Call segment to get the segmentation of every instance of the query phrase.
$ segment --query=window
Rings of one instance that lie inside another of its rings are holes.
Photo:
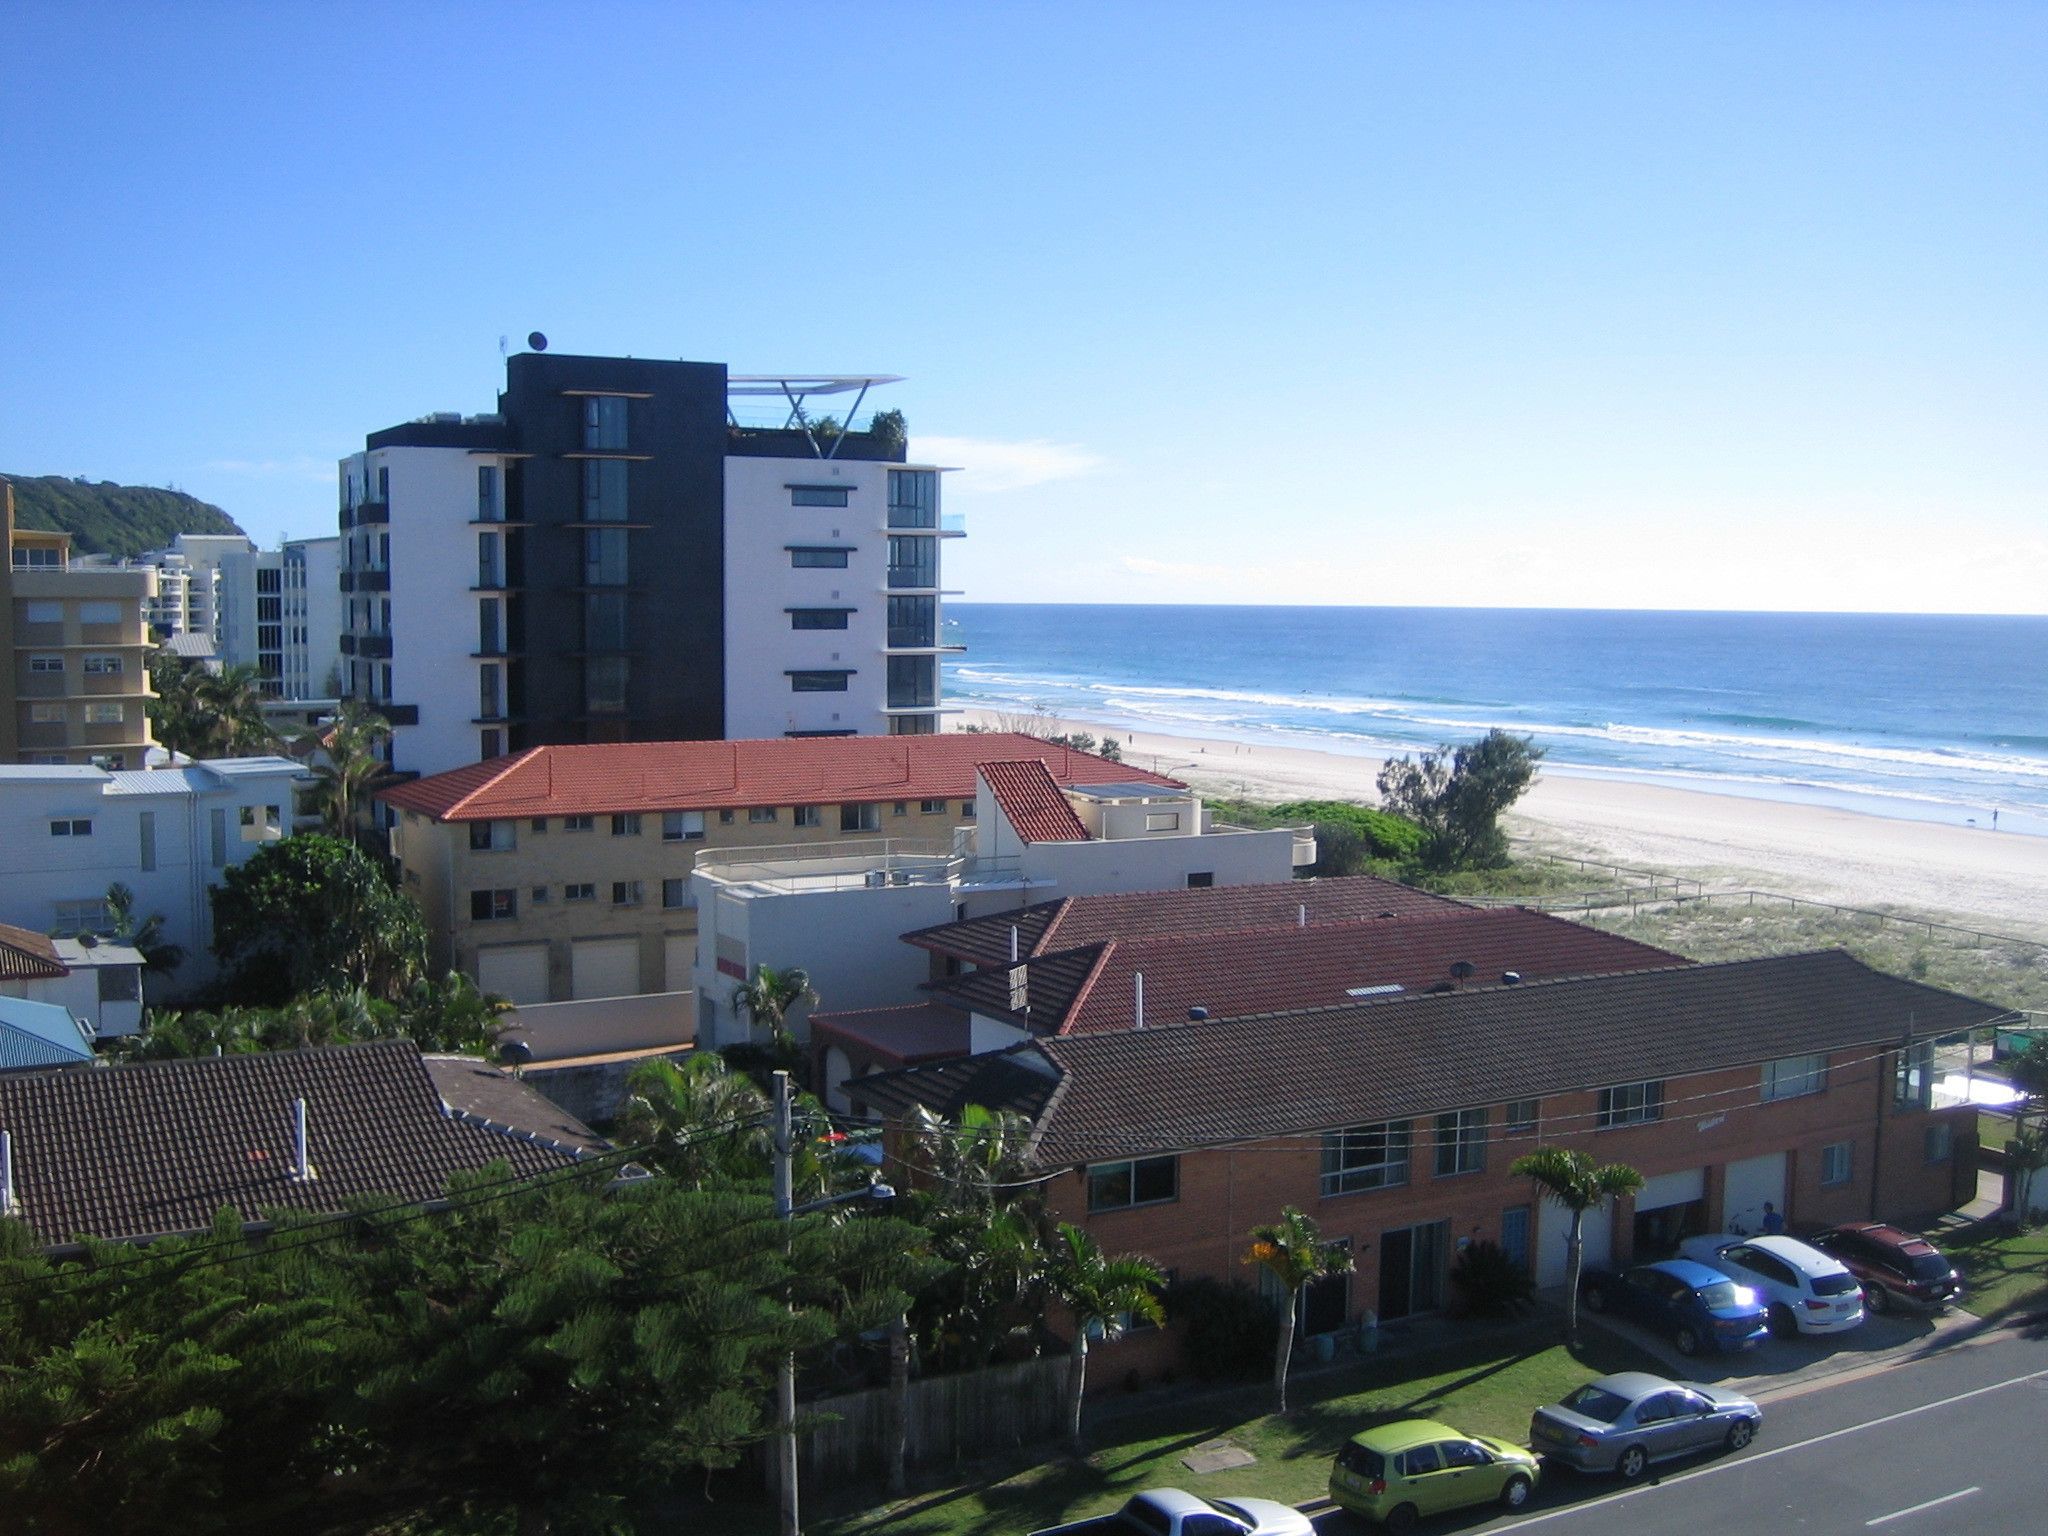
[[[60,655],[31,655],[28,668],[32,674],[61,674],[65,671],[64,658]]]
[[[929,647],[937,644],[937,598],[926,595],[911,596],[892,596],[887,599],[886,614],[886,643],[892,647]]]
[[[593,714],[619,714],[625,712],[627,705],[628,662],[624,656],[586,656],[583,664],[586,712]]]
[[[492,890],[472,890],[471,895],[471,916],[473,921],[497,921],[514,919],[517,915],[517,891],[512,889],[496,889]]]
[[[538,905],[547,904],[550,899],[550,888],[546,886],[535,886],[530,889],[529,898],[532,905]]]
[[[1660,1080],[1604,1088],[1599,1091],[1596,1118],[1596,1128],[1603,1129],[1657,1121],[1661,1119],[1665,1084]]]
[[[516,846],[514,834],[515,824],[507,819],[494,821],[470,822],[469,827],[469,846],[472,851],[510,851]]]
[[[588,592],[583,597],[583,647],[586,653],[599,654],[629,650],[628,612],[626,594],[622,592]]]
[[[792,692],[848,692],[848,679],[853,674],[850,670],[792,670],[788,672]]]
[[[498,468],[493,465],[480,465],[477,472],[478,509],[477,516],[479,521],[497,521],[502,519],[498,495]]]
[[[594,450],[622,450],[627,447],[628,399],[620,396],[591,395],[583,398],[584,448]]]
[[[892,588],[933,588],[937,586],[937,538],[917,535],[891,535],[888,540],[888,562],[887,585]]]
[[[797,507],[847,507],[849,499],[849,488],[841,486],[791,485],[789,489],[791,497],[791,505]]]
[[[629,464],[621,460],[586,460],[583,466],[583,521],[623,523],[628,517]]]
[[[845,548],[801,547],[789,547],[791,568],[826,568],[843,569],[848,567],[848,557],[851,551]]]
[[[1189,873],[1186,878],[1186,887],[1190,889],[1207,888],[1212,888],[1214,884],[1214,871],[1198,871]]]
[[[15,569],[56,569],[62,566],[61,550],[53,547],[17,548],[13,551],[12,563]]]
[[[1326,1133],[1322,1139],[1321,1193],[1326,1197],[1407,1184],[1411,1134],[1409,1121],[1400,1121],[1358,1126],[1341,1132]]]
[[[156,871],[157,865],[155,813],[146,811],[139,814],[139,866],[145,872]]]
[[[849,628],[849,617],[851,609],[790,609],[790,628],[797,631],[818,630],[845,630]]]
[[[209,813],[210,862],[213,868],[224,867],[226,860],[226,816],[224,808],[212,808]]]
[[[845,832],[871,832],[879,830],[879,807],[872,803],[850,803],[841,805],[839,813],[840,831]]]
[[[58,900],[53,903],[55,918],[52,931],[64,935],[105,931],[111,926],[104,897],[90,897],[73,900]]]
[[[121,621],[121,606],[118,602],[106,601],[89,601],[80,604],[78,610],[79,622],[83,625],[118,625]]]
[[[485,664],[479,667],[478,680],[479,719],[496,719],[502,717],[501,668],[495,664]]]
[[[821,807],[814,805],[801,805],[792,808],[793,824],[798,827],[820,828],[823,824]]]
[[[933,528],[937,526],[938,477],[936,471],[892,469],[888,474],[888,521],[890,527]]]
[[[118,676],[124,672],[124,658],[116,654],[89,654],[84,658],[83,671],[86,676]]]
[[[719,810],[719,821],[721,825],[732,825],[735,819],[735,812],[729,809]]]
[[[665,878],[662,882],[662,905],[664,909],[672,910],[693,908],[695,904],[690,893],[690,881],[685,878]]]
[[[1436,1115],[1435,1131],[1436,1135],[1435,1172],[1438,1177],[1458,1175],[1482,1171],[1485,1163],[1488,1111],[1481,1107]]]
[[[563,888],[563,899],[568,902],[579,902],[594,901],[596,888],[594,882],[566,883]]]
[[[489,729],[480,732],[479,745],[479,760],[487,761],[504,755],[504,731],[497,729]]]
[[[584,529],[583,534],[584,569],[582,585],[592,587],[621,587],[627,585],[629,577],[628,536],[625,529]]]
[[[59,837],[83,837],[92,835],[93,823],[91,819],[86,818],[55,819],[49,823],[51,835]]]
[[[1929,1165],[1949,1161],[1952,1149],[1952,1125],[1946,1119],[1926,1127],[1923,1134],[1924,1159]]]
[[[1399,1458],[1403,1476],[1412,1477],[1442,1471],[1441,1457],[1436,1444],[1432,1443],[1414,1448],[1402,1453]]]
[[[1909,1046],[1897,1053],[1894,1096],[1895,1107],[1902,1109],[1927,1109],[1932,1107],[1934,1072],[1934,1045],[1932,1041],[1924,1041]]]
[[[238,810],[240,833],[242,842],[264,841],[281,835],[281,808],[276,806],[263,806],[243,805]]]
[[[704,813],[695,811],[663,812],[663,841],[701,840],[705,835]]]
[[[922,799],[919,804],[920,815],[944,815],[948,808],[949,802],[942,799]]]
[[[1762,1075],[1761,1098],[1764,1103],[1821,1093],[1826,1087],[1827,1056],[1823,1053],[1784,1058],[1765,1063]]]
[[[1853,1143],[1845,1141],[1824,1146],[1821,1150],[1819,1180],[1821,1187],[1836,1187],[1848,1184],[1852,1176],[1852,1161]]]
[[[501,606],[500,600],[494,597],[480,599],[478,606],[478,635],[477,650],[484,655],[496,655],[502,653]]]
[[[976,802],[972,799],[962,800],[960,814],[963,820],[971,821],[976,819]]]
[[[614,881],[611,888],[611,904],[616,907],[640,906],[643,899],[643,886],[640,880]]]
[[[504,585],[503,574],[501,535],[493,530],[478,534],[478,568],[477,585],[481,588],[495,588]]]
[[[530,819],[530,830],[535,834],[545,834],[548,829],[548,817],[535,817]]]
[[[84,718],[86,724],[121,724],[125,718],[125,705],[117,700],[113,702],[88,702],[84,708]]]
[[[886,661],[887,696],[886,707],[894,709],[932,707],[938,703],[937,657],[927,655],[908,656],[889,656]]]
[[[747,810],[749,824],[773,823],[778,820],[778,809],[774,807],[752,807]]]
[[[1531,1206],[1525,1204],[1509,1208],[1503,1212],[1501,1230],[1501,1247],[1510,1259],[1524,1268],[1528,1268],[1531,1220]]]
[[[1145,828],[1146,832],[1169,831],[1178,831],[1180,826],[1180,812],[1146,812],[1145,817]]]
[[[641,816],[637,813],[612,814],[610,821],[610,828],[612,836],[640,836],[642,831]]]
[[[901,817],[907,814],[907,802],[901,800],[892,802],[891,815],[897,817]]]
[[[31,722],[37,724],[63,724],[66,719],[66,707],[60,703],[34,703],[31,707]]]
[[[1109,1211],[1176,1200],[1178,1196],[1178,1156],[1168,1155],[1095,1165],[1088,1168],[1088,1203],[1090,1212]]]
[[[59,601],[30,601],[25,604],[24,622],[31,624],[62,624],[64,616],[64,605]]]
[[[1535,1134],[1538,1125],[1540,1100],[1535,1099],[1526,1099],[1510,1102],[1505,1108],[1506,1135],[1516,1136]]]
[[[585,832],[592,831],[594,827],[594,817],[590,815],[572,815],[563,817],[563,831],[568,832]]]

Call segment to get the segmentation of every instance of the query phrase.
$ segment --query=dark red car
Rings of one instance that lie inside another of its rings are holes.
[[[1925,1239],[1879,1222],[1855,1222],[1841,1225],[1805,1240],[1840,1261],[1862,1284],[1866,1305],[1873,1312],[1882,1313],[1896,1306],[1934,1313],[1961,1299],[1963,1279],[1943,1254]]]

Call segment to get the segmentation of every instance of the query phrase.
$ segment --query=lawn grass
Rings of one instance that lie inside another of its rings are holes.
[[[1978,1116],[1979,1144],[1982,1148],[2002,1151],[2010,1140],[2014,1131],[2015,1121],[2012,1115],[1981,1110]]]
[[[1657,1369],[1657,1364],[1624,1343],[1590,1335],[1575,1356],[1555,1342],[1555,1321],[1548,1319],[1524,1328],[1495,1329],[1432,1352],[1365,1362],[1301,1379],[1290,1390],[1294,1409],[1284,1417],[1270,1413],[1270,1386],[1207,1392],[1167,1389],[1124,1400],[1105,1396],[1091,1423],[1091,1454],[1077,1461],[1053,1446],[974,1469],[966,1477],[878,1509],[873,1491],[831,1490],[809,1496],[805,1526],[823,1536],[1008,1536],[1114,1509],[1135,1490],[1162,1485],[1186,1487],[1210,1496],[1252,1495],[1296,1503],[1324,1495],[1333,1454],[1349,1436],[1377,1423],[1416,1417],[1442,1418],[1463,1430],[1525,1442],[1530,1412],[1596,1375],[1620,1369]],[[1254,1454],[1255,1465],[1202,1475],[1187,1470],[1180,1458],[1219,1438]]]
[[[2014,1232],[1986,1223],[1960,1233],[1937,1234],[1935,1241],[1964,1274],[1966,1285],[1963,1307],[1979,1317],[1992,1318],[2048,1310],[2048,1227],[2029,1228]]]

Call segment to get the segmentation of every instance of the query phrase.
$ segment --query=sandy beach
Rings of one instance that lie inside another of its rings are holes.
[[[1509,819],[1510,832],[1535,849],[1687,875],[1721,888],[1755,887],[1855,906],[1897,908],[2017,936],[2048,939],[2048,838],[1874,816],[1834,809],[1607,779],[1544,774]],[[1269,801],[1320,798],[1376,803],[1377,760],[1309,749],[1116,730],[1128,762],[1174,776],[1213,794]],[[1052,728],[1105,734],[1102,726],[1065,718]],[[996,725],[988,712],[966,711],[963,722]]]

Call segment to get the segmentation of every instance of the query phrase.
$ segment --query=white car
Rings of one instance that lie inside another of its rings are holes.
[[[1782,1336],[1792,1332],[1822,1334],[1842,1332],[1862,1324],[1865,1315],[1860,1283],[1842,1263],[1812,1246],[1781,1235],[1745,1237],[1724,1233],[1689,1238],[1680,1245],[1681,1256],[1706,1265],[1760,1292],[1769,1305],[1772,1329]]]

